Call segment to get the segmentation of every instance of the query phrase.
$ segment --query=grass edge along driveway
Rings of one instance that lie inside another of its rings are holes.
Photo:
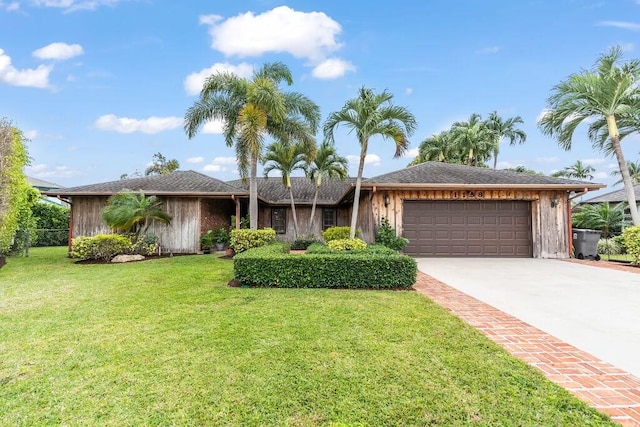
[[[232,276],[232,262],[207,255],[178,257],[120,265],[77,265],[65,257],[65,248],[37,248],[29,258],[11,258],[0,275],[0,425],[286,425],[297,426],[348,425],[612,425],[606,416],[596,412],[435,304],[415,292],[306,289],[238,289],[224,286]]]

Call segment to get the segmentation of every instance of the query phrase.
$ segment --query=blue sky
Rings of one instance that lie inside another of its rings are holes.
[[[523,166],[550,174],[581,159],[597,168],[595,181],[612,185],[611,171],[616,167],[615,160],[593,150],[583,131],[576,136],[573,149],[567,153],[537,130],[536,124],[552,87],[572,73],[591,67],[599,55],[615,44],[622,46],[628,59],[640,57],[640,0],[484,0],[446,0],[383,2],[272,1],[268,0],[231,1],[87,0],[0,0],[0,115],[9,118],[31,139],[29,146],[32,162],[27,174],[67,186],[115,180],[123,173],[143,172],[156,151],[179,161],[182,169],[193,169],[226,181],[238,177],[233,151],[225,146],[216,123],[212,123],[194,139],[188,140],[182,128],[184,113],[195,100],[203,78],[214,70],[225,69],[247,76],[266,61],[282,61],[291,68],[295,82],[291,89],[305,94],[320,106],[323,118],[343,105],[363,85],[393,92],[395,103],[411,109],[419,123],[406,158],[394,159],[391,142],[372,140],[364,175],[373,176],[401,168],[411,161],[421,140],[476,112],[486,117],[494,109],[504,117],[521,115],[528,138],[524,146],[502,146],[498,167]],[[343,156],[358,156],[359,146],[353,135],[338,133],[337,148]],[[633,136],[622,143],[627,160],[640,159],[640,138]]]

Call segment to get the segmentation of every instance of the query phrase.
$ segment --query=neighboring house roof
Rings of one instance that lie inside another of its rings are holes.
[[[177,171],[170,174],[120,180],[89,185],[45,191],[44,193],[49,195],[70,196],[93,195],[112,195],[124,190],[139,191],[155,195],[176,195],[195,196],[202,195],[206,196],[225,195],[247,195],[246,191],[209,176],[191,170],[187,171]]]
[[[45,181],[34,177],[26,176],[27,180],[30,185],[40,190],[45,190],[63,188],[62,186],[51,182]]]
[[[603,194],[581,202],[587,204],[592,204],[605,202],[614,203],[627,202],[627,199],[624,188],[604,194]],[[635,196],[637,201],[640,202],[640,184],[634,186],[634,190]]]
[[[355,183],[355,178],[349,178],[345,180],[323,178],[319,191],[317,205],[330,205],[337,204],[353,186]],[[284,185],[281,177],[269,177],[267,178],[257,178],[258,192],[259,198],[268,203],[275,204],[290,204],[290,198],[288,190]],[[309,178],[303,177],[292,177],[291,180],[295,204],[312,204],[315,190],[315,185]],[[234,186],[240,187],[248,190],[249,186],[248,179],[245,183],[241,180],[236,180],[227,182]]]
[[[598,189],[605,186],[601,184],[572,180],[561,178],[555,178],[542,175],[535,175],[503,170],[499,170],[438,162],[427,162],[396,171],[367,179],[362,182],[365,187],[413,187],[441,189],[464,186],[466,188],[532,188],[563,189],[581,191],[585,189]]]

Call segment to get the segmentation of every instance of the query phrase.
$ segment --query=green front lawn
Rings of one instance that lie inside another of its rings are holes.
[[[229,288],[224,285],[232,278],[232,262],[209,255],[178,257],[120,265],[77,265],[65,257],[65,248],[33,248],[30,258],[11,258],[0,274],[0,425],[283,425],[302,426],[329,425],[611,425],[605,417],[585,405],[427,299],[413,291],[375,291]]]

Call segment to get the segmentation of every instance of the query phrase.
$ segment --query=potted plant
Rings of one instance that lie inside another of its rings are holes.
[[[208,230],[201,238],[200,240],[203,253],[207,254],[210,253],[212,246],[213,248],[214,242],[214,235],[212,230]]]
[[[229,244],[230,235],[228,229],[225,227],[219,227],[213,231],[212,236],[214,242],[218,251],[224,250],[225,245]]]

